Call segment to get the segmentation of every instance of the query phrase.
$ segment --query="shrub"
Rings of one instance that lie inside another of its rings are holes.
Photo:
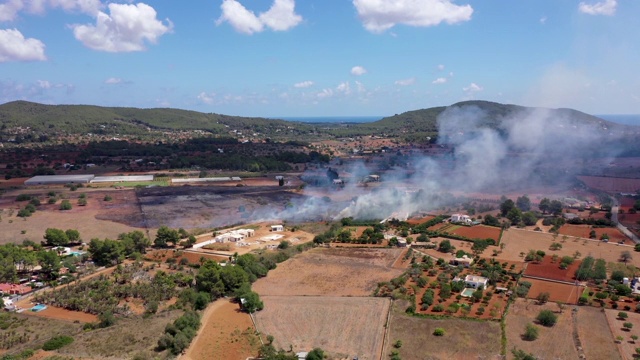
[[[533,341],[537,339],[539,335],[539,328],[536,326],[530,323],[528,323],[525,328],[525,331],[523,335],[523,339],[529,341]]]
[[[27,194],[20,194],[16,197],[16,201],[28,201],[32,199],[32,196]]]
[[[60,210],[71,210],[72,208],[72,206],[69,200],[63,200],[60,205]]]
[[[618,313],[618,317],[619,319],[623,319],[623,320],[628,318],[628,314],[626,312],[622,311]]]
[[[536,319],[541,325],[548,327],[554,326],[557,321],[557,315],[555,314],[550,310],[541,310],[537,316]]]
[[[42,349],[46,351],[50,351],[59,349],[67,345],[71,344],[74,340],[74,338],[70,336],[66,336],[65,335],[61,336],[57,336],[52,338],[43,344]]]
[[[444,309],[443,305],[439,304],[438,304],[434,306],[432,310],[435,312],[440,312],[444,311]]]
[[[633,323],[630,322],[626,322],[623,324],[623,328],[628,331],[633,328]]]
[[[433,335],[438,336],[444,336],[446,332],[445,331],[443,328],[439,328],[439,327],[434,330]]]

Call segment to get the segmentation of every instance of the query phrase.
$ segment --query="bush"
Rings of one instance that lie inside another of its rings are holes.
[[[42,349],[46,351],[50,351],[59,349],[67,345],[71,344],[74,340],[74,338],[70,336],[66,336],[65,335],[61,336],[57,336],[52,338],[43,344]]]
[[[557,321],[557,315],[555,314],[550,310],[541,310],[536,318],[536,320],[542,325],[548,327],[554,326]]]
[[[28,201],[32,199],[32,196],[27,194],[20,194],[16,197],[16,201]]]
[[[109,202],[107,201],[112,201],[112,197],[109,195],[105,195],[103,199],[103,201]]]
[[[60,210],[71,210],[72,208],[72,206],[69,200],[63,200],[60,205]]]
[[[529,341],[533,341],[537,339],[539,335],[539,328],[536,326],[530,323],[528,323],[525,328],[525,331],[523,335],[523,339]]]
[[[446,332],[445,331],[443,328],[439,328],[439,327],[434,330],[433,335],[438,336],[444,336]]]

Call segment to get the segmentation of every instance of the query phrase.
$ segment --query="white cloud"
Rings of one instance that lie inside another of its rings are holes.
[[[547,18],[548,17],[544,16],[540,18],[539,21],[540,23],[544,25],[545,23],[546,25]]]
[[[366,92],[366,87],[361,82],[357,81],[355,81],[355,85],[356,83],[358,93],[362,93]]]
[[[38,86],[43,89],[48,89],[52,86],[50,82],[46,80],[37,80]]]
[[[285,31],[298,25],[302,21],[302,17],[295,13],[295,0],[275,0],[272,6],[267,12],[260,14],[259,18],[262,22],[264,24],[275,31]]]
[[[337,91],[346,95],[349,95],[351,92],[350,86],[349,82],[342,82],[344,83],[340,83],[336,88],[336,92]]]
[[[455,5],[449,0],[397,0],[393,1],[373,0],[353,0],[353,3],[356,8],[358,15],[364,26],[368,30],[375,33],[381,33],[391,28],[397,24],[401,24],[419,27],[425,27],[438,25],[442,22],[453,24],[470,20],[474,9],[469,5]]]
[[[447,78],[444,77],[440,77],[438,78],[433,81],[432,80],[432,84],[443,84],[447,82],[448,81]]]
[[[132,5],[110,3],[108,7],[111,15],[99,11],[97,14],[96,25],[72,25],[75,37],[86,46],[95,50],[110,52],[128,52],[145,50],[145,42],[156,43],[159,37],[172,30],[173,24],[167,19],[167,25],[157,19],[155,9],[143,3]]]
[[[477,84],[472,82],[469,86],[463,88],[463,92],[464,91],[468,93],[472,93],[479,92],[483,90],[483,87],[478,85]]]
[[[296,26],[302,21],[302,17],[295,13],[295,0],[275,0],[269,10],[258,15],[244,7],[238,0],[223,0],[221,6],[222,14],[216,22],[219,25],[226,21],[237,31],[246,34],[251,34],[264,31],[265,26],[275,31],[285,31]]]
[[[208,94],[204,92],[201,92],[197,97],[197,99],[203,103],[207,104],[211,104],[214,102],[216,94],[214,93]]]
[[[32,38],[25,38],[21,32],[16,29],[7,29],[5,30],[0,30],[0,62],[17,61],[44,61],[47,59],[44,53],[45,45],[39,40]]]
[[[61,8],[68,12],[77,11],[91,15],[96,15],[102,7],[102,4],[100,0],[48,0],[48,5],[54,8]],[[35,1],[37,7],[41,7],[44,5],[44,1]]]
[[[0,21],[4,22],[7,21],[13,21],[16,17],[18,13],[24,6],[23,1],[19,0],[10,0],[0,5]]]
[[[441,64],[440,63],[437,67],[437,68],[439,71],[443,71],[445,69],[445,65]]]
[[[316,97],[323,99],[321,98],[325,98],[333,96],[333,90],[331,89],[324,89],[315,95],[318,96]]]
[[[366,73],[367,73],[367,71],[364,67],[360,66],[354,66],[351,70],[351,74],[356,76],[360,76]]]
[[[591,15],[606,15],[610,16],[615,14],[617,5],[617,0],[603,0],[605,1],[597,2],[594,4],[588,4],[584,2],[581,2],[578,7],[580,12]]]
[[[310,87],[314,85],[314,82],[312,81],[304,81],[294,84],[294,87],[299,88],[306,88]]]
[[[407,86],[411,85],[415,83],[415,78],[407,78],[409,79],[404,79],[395,81],[395,85],[403,86]]]
[[[111,77],[105,80],[105,84],[116,85],[114,84],[119,84],[123,83],[123,80],[120,78]]]

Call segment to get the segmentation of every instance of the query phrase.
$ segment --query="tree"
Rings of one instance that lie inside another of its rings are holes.
[[[60,205],[59,209],[64,211],[73,209],[72,208],[72,206],[69,200],[63,200]]]
[[[151,241],[146,237],[142,231],[137,230],[127,233],[122,233],[117,237],[124,245],[126,255],[130,255],[136,252],[142,254],[146,254],[146,248],[151,247]]]
[[[630,331],[633,327],[633,323],[629,322],[625,322],[624,324],[623,322],[623,327],[625,331]]]
[[[551,201],[547,198],[543,198],[540,202],[538,207],[543,213],[544,214],[550,210]]]
[[[305,359],[308,360],[323,360],[325,355],[323,350],[319,348],[314,348],[313,350],[308,353]]]
[[[561,214],[563,209],[563,207],[562,202],[561,202],[558,200],[552,200],[550,204],[550,206],[549,211],[553,214],[557,216]]]
[[[626,263],[633,258],[630,252],[625,250],[624,252],[623,250],[620,256],[620,260],[621,260],[625,263]]]
[[[514,357],[514,360],[537,360],[537,359],[533,354],[527,353],[522,350],[518,350],[514,348],[513,350],[512,348],[512,353]]]
[[[80,198],[79,198],[77,203],[78,203],[79,206],[86,206],[87,204],[87,199],[82,197]]]
[[[532,211],[528,211],[522,214],[522,222],[527,226],[532,226],[536,224],[538,219],[534,212],[530,212]]]
[[[555,314],[550,310],[541,310],[537,316],[536,319],[541,325],[548,327],[552,327],[557,321],[557,315]]]
[[[433,335],[438,336],[444,336],[446,332],[445,331],[443,328],[438,327],[434,329]]]
[[[528,323],[525,327],[525,331],[523,335],[523,339],[527,341],[533,341],[537,339],[539,335],[539,328],[536,326],[530,323]]]
[[[531,202],[527,195],[523,195],[523,196],[517,198],[515,203],[517,208],[523,212],[528,212],[531,208]]]
[[[57,274],[61,267],[60,261],[60,257],[56,251],[50,251],[42,250],[38,252],[38,262],[42,268],[41,270],[48,278],[53,279],[57,278]]]
[[[78,242],[80,239],[80,235],[78,230],[72,229],[67,229],[65,232],[66,236],[67,235],[69,242],[74,243]]]
[[[501,226],[500,221],[495,217],[490,214],[488,214],[484,217],[483,222],[483,224],[486,225],[490,226],[499,227]]]
[[[454,250],[456,248],[450,243],[451,242],[447,239],[440,241],[438,248],[438,251],[445,253],[448,253]]]
[[[47,228],[45,232],[44,238],[47,244],[53,246],[63,246],[69,244],[69,238],[67,234],[63,230],[55,228]]]
[[[551,293],[545,292],[540,292],[536,298],[536,299],[540,304],[544,304],[545,303],[549,300],[550,294]]]
[[[618,318],[624,320],[628,318],[628,314],[626,312],[622,311],[618,313]]]
[[[125,246],[123,242],[115,240],[107,239],[102,240],[95,238],[90,241],[88,250],[96,264],[102,266],[108,266],[121,263],[124,259],[125,255]]]
[[[511,210],[515,208],[515,203],[510,199],[506,199],[505,201],[500,204],[501,215],[504,216],[506,216]]]
[[[158,229],[156,237],[154,241],[154,245],[158,247],[166,247],[169,243],[176,244],[179,240],[179,233],[175,230],[163,225]]]
[[[252,291],[244,295],[244,302],[243,306],[246,311],[250,313],[261,310],[265,307],[259,296],[256,292]]]
[[[513,207],[506,215],[506,217],[510,220],[512,224],[516,225],[520,223],[522,220],[522,213],[519,208]]]

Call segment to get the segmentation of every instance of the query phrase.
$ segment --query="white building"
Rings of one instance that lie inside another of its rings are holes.
[[[457,214],[453,214],[450,219],[450,222],[455,223],[460,223],[471,224],[472,222],[471,218],[467,215]]]
[[[487,288],[488,278],[480,276],[474,275],[467,275],[464,280],[468,288],[469,287],[474,288],[478,288],[481,286],[486,289]]]
[[[284,226],[282,225],[271,225],[271,231],[273,232],[277,232],[284,231]]]

